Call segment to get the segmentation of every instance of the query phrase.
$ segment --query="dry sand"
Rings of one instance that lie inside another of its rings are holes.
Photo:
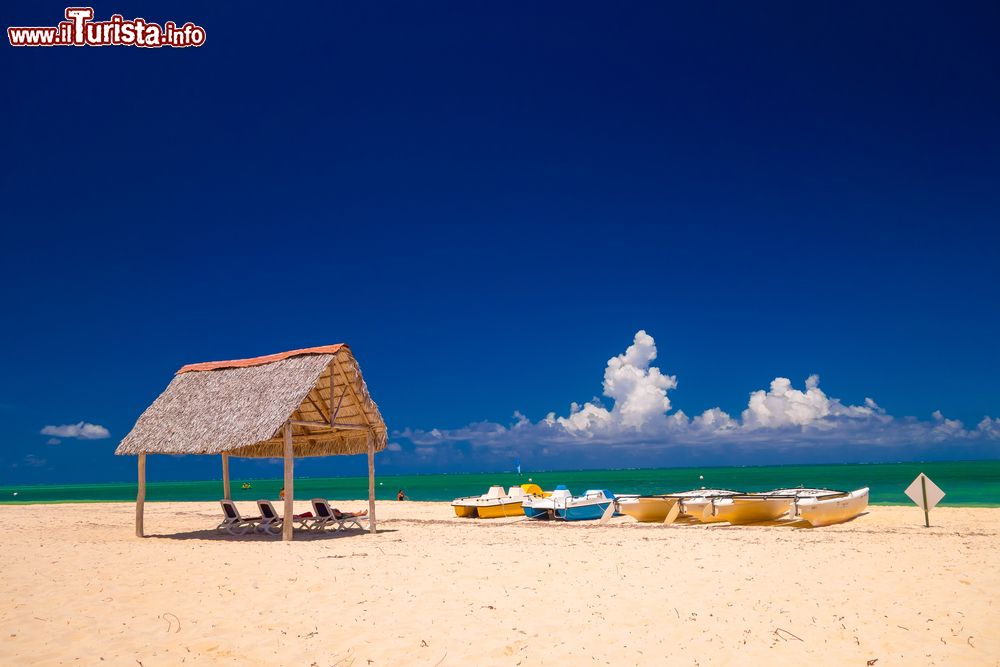
[[[267,536],[229,537],[213,533],[220,511],[211,503],[151,503],[146,510],[147,539],[134,538],[132,504],[2,506],[1,556],[5,565],[0,590],[0,665],[265,665],[378,667],[392,665],[872,665],[1000,665],[1000,509],[937,509],[927,530],[916,507],[876,507],[849,524],[819,529],[778,526],[642,526],[623,516],[606,526],[453,519],[446,503],[378,503],[380,533],[307,536],[288,544]],[[365,505],[360,502],[336,504],[343,510]]]

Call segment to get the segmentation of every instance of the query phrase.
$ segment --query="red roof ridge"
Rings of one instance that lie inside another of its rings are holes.
[[[346,343],[299,349],[258,357],[225,361],[205,362],[186,365],[179,369],[176,374],[199,371],[207,371],[230,368],[238,368],[262,365],[279,361],[296,356],[320,354],[335,354],[342,348],[348,347]]]

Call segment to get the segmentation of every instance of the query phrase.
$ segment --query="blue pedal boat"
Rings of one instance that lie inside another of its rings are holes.
[[[553,519],[571,521],[600,519],[604,513],[614,501],[615,495],[605,490],[589,490],[580,496],[573,496],[566,486],[560,484],[549,496],[541,498],[534,498],[524,501],[523,505],[525,516],[534,519]]]

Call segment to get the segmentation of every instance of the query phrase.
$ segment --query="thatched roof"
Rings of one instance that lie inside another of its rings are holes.
[[[387,440],[387,430],[377,407],[371,398],[352,353],[346,345],[331,345],[242,360],[187,365],[180,369],[166,389],[140,417],[130,433],[119,444],[115,454],[228,454],[241,457],[281,457],[283,452],[283,428],[286,421],[293,420],[293,444],[296,457],[366,453],[369,433],[373,434],[376,452],[385,448]],[[330,426],[330,414],[335,414],[335,426]],[[313,422],[307,425],[294,422]]]

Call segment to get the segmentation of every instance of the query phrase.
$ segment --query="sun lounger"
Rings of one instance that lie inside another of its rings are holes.
[[[330,526],[337,530],[346,530],[353,527],[364,530],[366,528],[360,523],[368,517],[361,517],[347,516],[342,513],[338,518],[326,499],[320,498],[316,498],[311,501],[313,507],[316,520],[313,524],[312,528],[316,530],[322,530]]]
[[[261,519],[260,517],[250,517],[246,518],[242,517],[232,500],[222,499],[220,502],[224,515],[224,520],[217,526],[217,530],[227,532],[233,535],[241,535],[254,530]]]
[[[276,535],[280,533],[283,525],[283,517],[277,513],[270,500],[263,499],[256,501],[261,514],[261,518],[257,529],[271,535]],[[306,529],[310,529],[315,518],[298,515],[293,516],[293,527],[296,526]]]

